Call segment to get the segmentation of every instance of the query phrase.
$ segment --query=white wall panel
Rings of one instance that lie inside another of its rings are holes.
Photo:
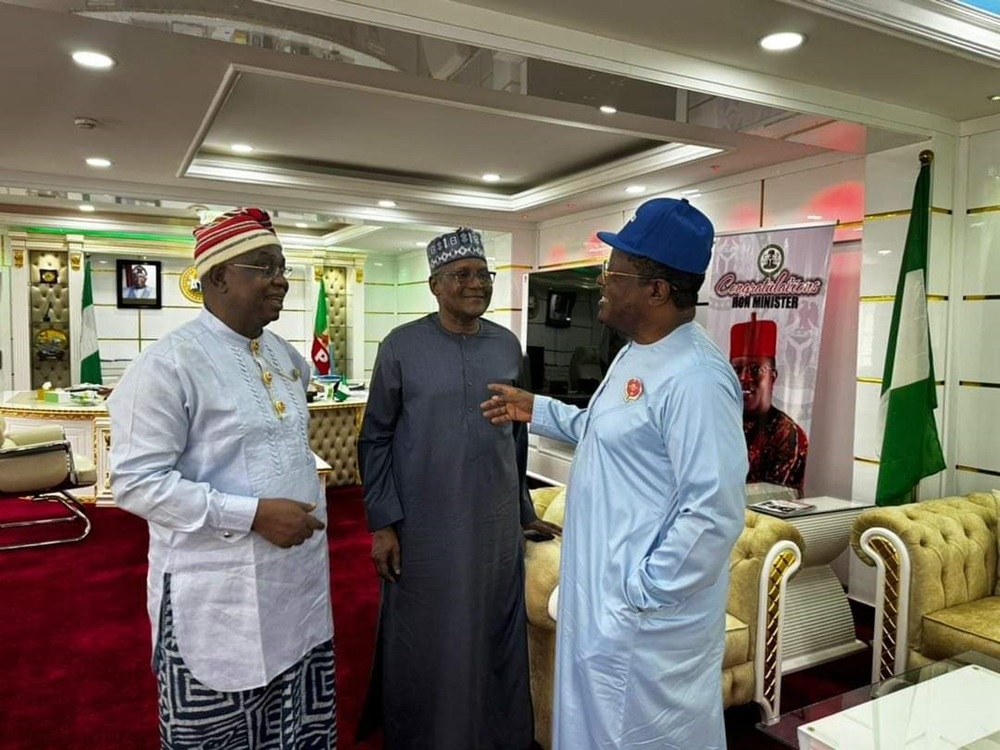
[[[365,355],[364,367],[366,374],[370,376],[371,371],[373,369],[379,346],[379,343],[371,341],[365,341]]]
[[[957,371],[959,379],[987,383],[1000,384],[1000,347],[993,345],[979,345],[978,342],[994,342],[1000,340],[1000,300],[976,300],[959,302],[959,330],[966,333],[962,336],[969,344],[957,348],[958,364]]]
[[[763,193],[764,199],[763,226],[784,226],[821,221],[853,222],[862,220],[864,212],[864,158],[859,158],[821,168],[796,172],[765,180]]]
[[[877,460],[881,450],[881,433],[878,426],[881,385],[876,383],[870,383],[858,382],[856,386],[856,403],[854,437],[854,457]]]
[[[622,207],[586,214],[575,218],[571,221],[561,220],[555,223],[543,224],[539,232],[539,245],[537,267],[543,268],[582,261],[600,262],[608,253],[610,249],[596,238],[596,231],[616,231],[621,228],[640,203],[629,202],[627,209]]]
[[[878,465],[856,460],[853,465],[852,498],[856,500],[874,502],[877,484],[878,469]]]
[[[136,310],[120,310],[113,306],[95,304],[95,324],[99,338],[138,338],[138,316]]]
[[[858,377],[882,378],[893,308],[893,302],[880,302],[862,301],[859,310],[858,333],[857,372]],[[941,380],[945,370],[945,348],[948,302],[931,300],[928,304],[928,317],[935,368],[935,378]]]
[[[366,342],[381,341],[397,324],[397,316],[392,314],[388,314],[366,313],[365,319],[366,325],[365,338]],[[402,316],[398,321],[402,323]]]
[[[99,343],[100,353],[102,361],[121,361],[130,362],[139,352],[139,345],[137,340],[101,340]]]
[[[185,323],[196,318],[200,312],[201,308],[193,306],[179,308],[155,310],[121,311],[125,313],[136,315],[140,326],[140,337],[145,340],[156,340]],[[274,330],[274,323],[268,327]]]
[[[966,494],[970,492],[988,492],[994,490],[1000,490],[1000,476],[970,471],[960,470],[956,472],[956,494]]]
[[[963,261],[964,265],[963,292],[968,295],[1000,293],[1000,211],[968,215],[965,219],[966,232]]]
[[[889,218],[866,221],[864,228],[864,265],[861,283],[861,296],[888,295],[895,294],[909,220],[909,214]],[[930,219],[931,235],[928,268],[927,290],[929,294],[947,295],[950,282],[950,259],[952,216],[936,213]]]
[[[400,315],[406,315],[417,316],[438,310],[436,299],[430,291],[426,281],[419,281],[414,283],[401,282],[397,288],[397,309]]]
[[[761,227],[761,181],[755,180],[743,184],[716,190],[712,190],[691,198],[691,203],[708,216],[713,223],[717,233],[742,231]]]
[[[1000,452],[997,448],[997,430],[996,425],[1000,424],[1000,388],[991,388],[963,386],[958,389],[957,399],[955,460],[957,464],[996,471],[1000,471]]]
[[[970,208],[1000,205],[1000,130],[970,137],[969,142],[969,158],[967,171],[968,179],[968,190],[967,203]]]
[[[912,206],[914,184],[918,175],[920,166],[918,155],[923,150],[929,148],[935,152],[935,158],[932,176],[932,206],[943,208],[952,208],[952,167],[955,157],[954,147],[949,137],[936,137],[930,141],[888,150],[868,155],[866,159],[865,176],[865,215],[904,210],[909,210]]]
[[[365,305],[367,311],[388,312],[395,312],[396,300],[396,289],[395,285],[389,286],[385,286],[377,284],[366,284],[365,293],[366,294]]]
[[[395,284],[397,277],[397,262],[394,257],[377,255],[373,255],[366,258],[364,268],[366,282],[384,283]]]

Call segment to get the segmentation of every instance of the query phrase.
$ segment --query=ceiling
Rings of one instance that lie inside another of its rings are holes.
[[[262,205],[276,214],[280,234],[297,242],[378,252],[402,252],[459,223],[506,232],[630,198],[624,188],[638,184],[654,195],[822,154],[860,154],[922,139],[935,130],[956,133],[963,122],[1000,113],[988,95],[1000,91],[1000,53],[990,54],[994,17],[953,13],[939,24],[886,26],[883,2],[742,0],[638,1],[623,5],[594,0],[284,0],[26,0],[0,3],[0,219],[8,224],[92,227],[141,226],[186,233],[201,216],[238,205]],[[808,35],[801,49],[777,55],[761,52],[755,41],[768,32],[793,29]],[[100,49],[118,63],[108,71],[81,70],[68,57],[74,49]],[[92,155],[109,158],[110,169],[93,169],[83,162]],[[253,144],[252,154],[233,154],[233,143]],[[73,124],[80,117],[97,123],[87,130]],[[78,211],[82,202],[98,209],[85,216]],[[602,103],[617,107],[615,115],[598,111]],[[495,183],[482,181],[488,171],[501,176]]]

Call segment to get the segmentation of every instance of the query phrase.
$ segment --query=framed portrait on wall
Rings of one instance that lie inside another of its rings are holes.
[[[116,272],[117,308],[158,309],[162,307],[161,261],[116,259]]]

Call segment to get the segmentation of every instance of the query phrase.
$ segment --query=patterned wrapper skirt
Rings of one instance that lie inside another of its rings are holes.
[[[207,687],[194,678],[185,664],[177,646],[170,603],[169,578],[167,574],[164,583],[158,640],[153,653],[153,670],[157,677],[159,696],[159,725],[162,750],[335,750],[337,734],[333,644],[329,641],[314,648],[298,662],[263,687],[233,692],[218,692]]]

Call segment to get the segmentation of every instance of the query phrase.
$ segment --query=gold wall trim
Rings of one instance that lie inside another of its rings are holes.
[[[893,302],[895,301],[895,295],[864,295],[859,298],[860,302],[874,302],[878,303]],[[944,302],[949,300],[948,295],[928,294],[924,296],[928,302]]]
[[[604,258],[593,258],[584,260],[540,265],[538,270],[547,269],[567,269],[590,266],[600,266]]]
[[[1000,471],[981,468],[958,464],[955,468],[959,471],[967,472],[1000,477]]]
[[[395,315],[395,312],[367,311],[366,310],[365,315]]]
[[[397,284],[394,282],[365,282],[365,286],[378,286],[395,287]]]
[[[858,376],[856,379],[857,383],[875,384],[881,385],[883,381],[883,378],[863,377]]]
[[[965,301],[989,301],[1000,300],[1000,294],[987,294],[985,295],[964,295],[962,299]]]
[[[912,212],[911,208],[910,209],[897,210],[867,214],[863,217],[865,221],[889,219],[906,216],[907,218]],[[952,215],[953,211],[947,208],[932,206],[930,210],[932,214]]]
[[[496,313],[503,312],[522,312],[524,308],[491,308],[488,312]]]
[[[401,287],[408,286],[417,286],[419,285],[426,286],[428,283],[427,279],[422,279],[417,281],[403,282],[398,282],[397,286]]]
[[[874,465],[879,465],[880,463],[879,459],[874,459],[865,457],[855,456],[854,461],[867,464]]]
[[[960,380],[958,385],[963,386],[979,388],[994,388],[992,389],[1000,388],[1000,383]]]
[[[494,269],[498,271],[503,270],[527,270],[529,271],[534,269],[534,266],[530,265],[508,264],[503,265],[497,265]]]
[[[843,222],[838,222],[835,229],[846,229],[863,228],[863,221],[859,220],[855,221]],[[855,238],[853,238],[848,241],[855,241]]]
[[[969,215],[996,212],[1000,212],[1000,205],[989,205],[991,206],[986,206],[967,209],[967,214]]]

